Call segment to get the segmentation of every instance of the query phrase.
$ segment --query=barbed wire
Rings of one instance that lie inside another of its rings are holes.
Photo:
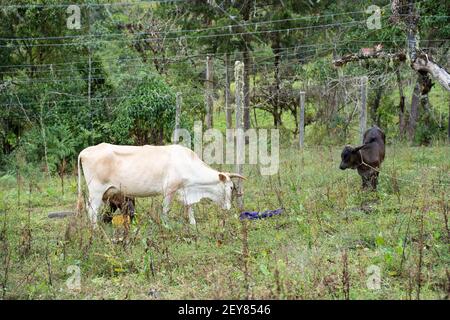
[[[0,41],[23,41],[46,40],[56,40],[73,39],[80,38],[91,37],[95,38],[104,36],[109,37],[135,35],[133,36],[146,35],[152,35],[156,34],[160,35],[180,33],[194,33],[206,31],[218,30],[225,29],[229,29],[230,31],[237,26],[247,27],[250,26],[256,26],[276,23],[298,21],[310,19],[316,19],[322,17],[331,16],[329,15],[320,15],[316,16],[304,16],[300,17],[283,19],[273,20],[267,20],[255,22],[244,22],[238,25],[229,25],[192,29],[180,29],[160,31],[157,30],[149,32],[133,32],[111,33],[86,34],[76,35],[55,36],[37,37],[8,37],[10,38],[1,37]]]
[[[243,53],[243,51],[232,51],[227,53],[204,53],[188,55],[176,55],[156,56],[154,55],[146,57],[148,60],[161,59],[188,59],[193,58],[210,56],[217,57],[221,57],[226,54],[234,54],[234,55]],[[50,67],[64,65],[64,66],[85,63],[89,62],[86,60],[76,61],[63,63],[43,64],[27,64],[5,65],[0,65],[0,68],[29,67],[37,68],[42,67]],[[111,61],[120,63],[128,61],[142,61],[143,65],[145,64],[142,57],[134,58],[126,58],[117,57],[113,58],[103,58],[99,60],[92,60],[91,63],[102,63],[106,61]],[[321,47],[327,44],[309,44],[307,45],[299,45],[290,47],[280,48],[281,52],[287,51],[293,49],[307,48],[314,47]],[[265,49],[253,50],[250,52],[254,53],[265,52],[269,52],[272,50],[269,48],[263,48]],[[3,71],[5,72],[0,72],[0,74],[4,73],[8,73],[10,71]],[[76,70],[86,70],[84,68]],[[49,70],[46,70],[42,72],[49,72]],[[52,70],[56,72],[57,68]],[[73,70],[71,69],[67,69],[68,71]],[[33,72],[40,72],[38,70]]]
[[[6,5],[0,5],[0,9],[22,9],[45,8],[66,8],[72,5],[75,5],[81,7],[106,7],[123,6],[127,6],[146,5],[158,3],[170,3],[187,2],[190,0],[147,0],[145,1],[122,2],[102,3],[77,3],[55,4],[28,4]]]
[[[71,5],[76,5],[80,7],[96,7],[133,6],[145,5],[159,3],[188,3],[190,0],[147,0],[143,1],[123,2],[99,3],[92,2],[86,3],[79,3],[45,4],[28,4],[6,5],[0,5],[0,9],[18,9],[41,8],[65,8]],[[348,14],[362,12],[366,12],[366,10],[361,10],[363,11],[358,11],[329,14],[335,16]],[[426,0],[423,0],[415,2],[416,5],[421,4],[427,2]],[[398,4],[397,8],[398,7],[406,7],[410,4]],[[381,6],[381,8],[388,8],[392,4],[385,4],[387,5]]]
[[[57,40],[85,38],[114,37],[121,37],[133,35],[133,36],[161,34],[163,35],[181,33],[193,33],[216,30],[229,29],[231,33],[234,27],[239,26],[247,27],[248,26],[254,26],[257,28],[261,25],[285,22],[298,21],[310,19],[316,19],[321,17],[336,16],[334,15],[318,15],[316,16],[306,16],[275,20],[269,20],[243,23],[238,25],[230,25],[193,29],[169,30],[164,31],[138,32],[108,33],[101,33],[74,35],[56,36],[34,37],[0,37],[0,41],[25,41],[48,40]],[[438,15],[430,15],[428,16],[421,16],[421,18],[435,18],[439,19],[444,18],[449,18],[450,16]],[[365,13],[365,11],[356,11],[350,13]],[[342,22],[336,22],[342,24],[352,22],[350,21],[346,21]],[[209,36],[216,36],[214,33]],[[221,36],[218,33],[217,36]],[[184,35],[178,36],[183,37]]]
[[[332,44],[303,44],[290,47],[280,48],[281,51],[293,49],[298,49],[312,47],[322,47],[325,45],[334,46],[339,44],[358,43],[381,43],[404,42],[403,38],[398,40],[345,40],[333,42]],[[243,53],[243,51],[231,51],[229,52],[209,52],[187,55],[154,55],[146,57],[148,60],[159,59],[182,58],[188,59],[192,58],[209,56],[222,58],[226,54],[230,54],[234,55]],[[76,61],[55,63],[39,64],[18,64],[0,65],[0,68],[19,68],[23,67],[28,68],[32,68],[47,67],[73,65],[77,64],[88,63],[88,60],[78,60]],[[143,57],[129,58],[114,57],[116,58],[104,58],[97,60],[92,60],[91,63],[102,63],[106,61],[115,61],[119,63],[126,61],[142,61]],[[450,39],[443,38],[441,39],[422,39],[422,41],[431,42],[445,42],[450,41]],[[264,52],[270,52],[272,49],[268,47],[263,49],[256,50],[252,50],[251,53]],[[432,49],[449,48],[449,46],[441,46],[437,47],[420,47],[423,49]],[[336,47],[338,50],[340,47]],[[5,72],[0,72],[1,73],[7,73]]]
[[[184,35],[182,37],[157,37],[134,39],[108,39],[110,40],[101,39],[94,41],[71,42],[61,43],[26,44],[12,45],[0,45],[0,48],[10,48],[31,47],[49,47],[82,46],[94,45],[94,44],[114,42],[119,43],[129,42],[133,43],[146,42],[154,42],[164,40],[164,41],[171,40],[180,40],[180,38],[184,40],[193,40],[207,38],[214,38],[235,36],[257,34],[263,34],[304,30],[319,28],[326,28],[348,26],[354,26],[361,25],[365,20],[354,21],[343,23],[335,23],[319,25],[299,27],[287,28],[272,30],[265,30],[241,32],[235,32],[216,34],[198,35],[194,36]],[[85,36],[89,38],[89,35]]]

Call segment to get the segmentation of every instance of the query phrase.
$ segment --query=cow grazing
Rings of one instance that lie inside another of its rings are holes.
[[[365,189],[370,186],[373,190],[376,190],[380,166],[384,159],[385,155],[385,135],[381,129],[375,126],[366,131],[363,138],[363,145],[354,148],[348,145],[344,147],[341,156],[341,160],[340,169],[344,170],[349,168],[357,170],[362,179],[362,187]]]
[[[88,212],[91,222],[95,227],[97,220],[97,214],[105,199],[117,194],[130,198],[151,196],[162,194],[164,198],[163,203],[163,220],[166,221],[171,201],[176,194],[188,212],[190,224],[196,224],[192,209],[192,205],[204,198],[208,198],[220,205],[223,209],[230,210],[231,206],[233,183],[230,179],[234,177],[244,179],[244,177],[238,174],[216,171],[203,162],[193,151],[180,145],[158,146],[121,146],[102,143],[95,146],[89,147],[81,151],[78,158],[78,183],[79,209],[82,202],[81,187],[81,168],[83,171],[89,194],[88,201]]]

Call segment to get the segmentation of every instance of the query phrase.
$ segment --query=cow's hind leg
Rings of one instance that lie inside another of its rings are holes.
[[[95,228],[97,224],[97,215],[100,208],[102,204],[102,194],[95,194],[89,198],[89,204],[88,215],[92,225]]]

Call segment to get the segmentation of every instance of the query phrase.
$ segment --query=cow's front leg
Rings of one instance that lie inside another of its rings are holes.
[[[161,219],[163,224],[164,225],[168,227],[168,213],[170,209],[170,205],[172,201],[173,195],[173,193],[168,193],[170,194],[165,195],[163,202],[163,207]]]
[[[188,213],[189,221],[190,224],[192,225],[196,225],[196,222],[195,217],[193,211],[192,205],[188,205],[186,208]]]

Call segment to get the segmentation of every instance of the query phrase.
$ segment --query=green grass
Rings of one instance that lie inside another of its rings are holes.
[[[85,218],[48,219],[47,213],[59,210],[74,210],[76,201],[76,180],[74,176],[67,177],[63,196],[58,178],[43,178],[29,191],[29,180],[22,181],[20,204],[17,199],[17,187],[14,176],[0,178],[0,285],[5,299],[161,299],[230,298],[345,299],[343,268],[349,269],[349,299],[416,299],[420,279],[420,299],[441,299],[448,295],[449,237],[444,217],[448,216],[450,173],[450,148],[446,146],[412,148],[393,145],[388,147],[386,160],[383,164],[378,193],[362,192],[356,171],[339,171],[340,148],[316,147],[306,149],[303,153],[293,148],[281,150],[280,176],[264,177],[259,175],[256,167],[245,166],[245,210],[261,210],[283,207],[287,209],[279,216],[256,221],[248,221],[248,284],[244,273],[243,235],[237,209],[225,213],[206,200],[196,206],[197,229],[190,227],[177,203],[170,212],[171,231],[158,225],[161,198],[137,200],[137,218],[124,242],[115,242],[123,229],[101,224],[99,230],[92,232],[87,226]],[[72,275],[66,272],[70,265],[79,266],[81,273],[81,291],[69,291],[65,282]],[[373,264],[381,269],[381,290],[369,290],[367,268]],[[419,228],[423,217],[423,231]],[[344,251],[348,257],[345,265]]]

